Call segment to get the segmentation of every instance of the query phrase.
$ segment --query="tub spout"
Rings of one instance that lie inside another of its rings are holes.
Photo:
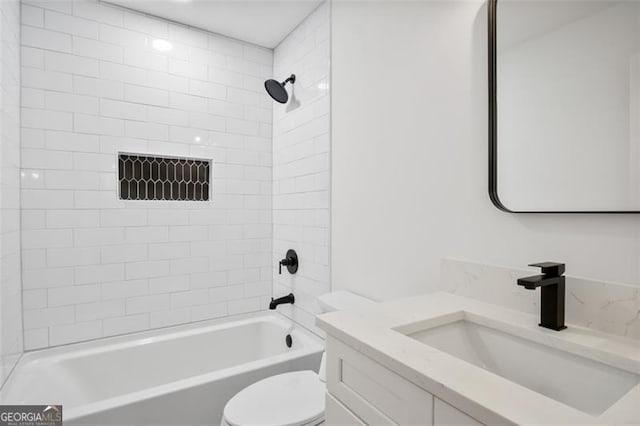
[[[272,298],[268,308],[271,310],[275,310],[278,305],[287,303],[294,304],[295,300],[293,293],[288,294],[288,295],[275,299]]]

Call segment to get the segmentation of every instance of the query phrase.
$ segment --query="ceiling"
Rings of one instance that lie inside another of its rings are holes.
[[[210,31],[269,48],[274,48],[307,16],[320,4],[323,0],[106,0],[112,3],[153,15]]]

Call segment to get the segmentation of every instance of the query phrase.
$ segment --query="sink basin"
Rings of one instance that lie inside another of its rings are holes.
[[[640,376],[624,370],[579,356],[496,329],[481,324],[462,312],[446,321],[431,321],[429,326],[421,327],[414,324],[395,329],[411,338],[525,387],[560,402],[591,415],[600,415],[640,382]]]

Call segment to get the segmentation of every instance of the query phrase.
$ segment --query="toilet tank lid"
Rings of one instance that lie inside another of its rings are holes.
[[[324,294],[318,297],[318,302],[320,306],[325,312],[329,312],[360,307],[374,303],[372,300],[355,294],[348,291],[337,291]]]

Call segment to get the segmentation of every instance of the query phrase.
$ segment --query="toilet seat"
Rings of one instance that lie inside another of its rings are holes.
[[[321,424],[324,420],[325,396],[325,385],[315,372],[308,370],[282,374],[266,378],[247,387],[233,397],[225,406],[223,424],[234,426],[276,425],[281,426],[309,426]]]
[[[313,421],[313,422],[306,424],[297,426],[318,426],[324,424],[324,417],[321,418]],[[236,425],[231,425],[223,418],[220,426],[234,426]],[[274,426],[264,422],[259,425],[253,425],[256,426],[261,426],[265,425]]]

